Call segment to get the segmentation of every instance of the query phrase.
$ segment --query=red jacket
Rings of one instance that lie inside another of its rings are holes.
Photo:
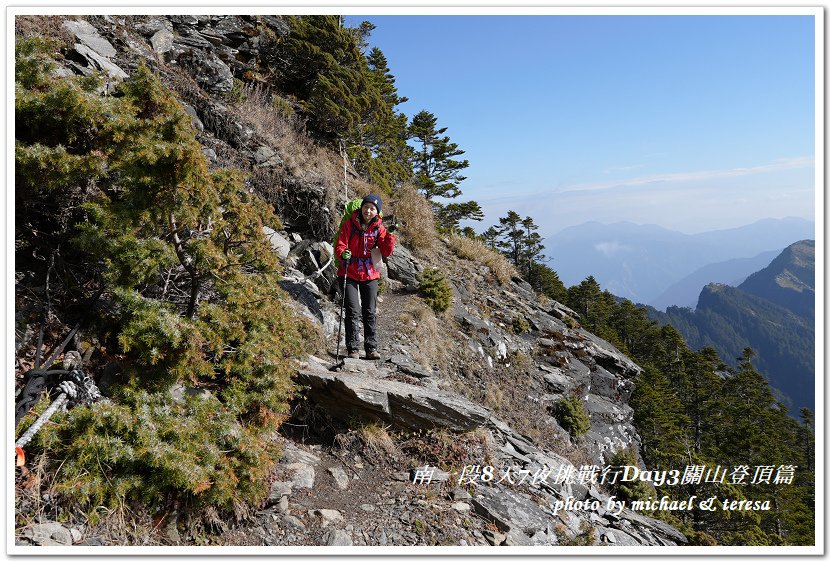
[[[358,218],[360,211],[359,209],[352,213],[351,218],[342,224],[335,247],[335,255],[340,258],[341,264],[337,271],[338,276],[346,275],[350,278],[357,281],[366,281],[380,278],[380,271],[372,264],[371,251],[374,247],[379,247],[382,257],[388,257],[393,252],[395,240],[394,235],[388,233],[382,223],[382,219],[378,216],[364,233]],[[352,257],[347,270],[340,255],[348,248],[352,251]]]

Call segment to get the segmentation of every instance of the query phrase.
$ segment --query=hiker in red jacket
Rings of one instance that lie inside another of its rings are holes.
[[[361,208],[353,212],[351,218],[341,226],[334,252],[339,258],[341,264],[337,272],[338,277],[346,276],[345,300],[346,304],[346,344],[349,358],[358,358],[359,338],[359,320],[362,314],[364,330],[364,347],[367,359],[376,360],[381,358],[377,351],[376,330],[376,307],[380,259],[376,250],[373,260],[372,249],[377,249],[382,257],[388,257],[394,250],[395,237],[386,230],[379,215],[382,208],[382,202],[379,196],[371,194],[363,198]]]

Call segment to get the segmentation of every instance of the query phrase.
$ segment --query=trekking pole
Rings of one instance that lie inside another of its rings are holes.
[[[345,301],[345,294],[347,277],[345,274],[342,287],[342,292],[338,330],[337,341],[336,364],[328,370],[333,371],[338,369],[344,364],[344,360],[341,364],[339,353],[344,309]],[[350,258],[346,263],[346,270],[348,270],[348,266],[351,260]]]

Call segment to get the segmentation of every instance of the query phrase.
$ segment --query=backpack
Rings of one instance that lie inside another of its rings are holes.
[[[334,233],[334,236],[332,242],[332,247],[335,247],[339,236],[339,233],[344,223],[348,221],[355,210],[359,210],[362,205],[363,197],[350,200],[345,203],[343,213],[340,221]],[[341,265],[339,256],[335,256],[335,260],[338,267]],[[383,215],[381,210],[378,216],[382,219]]]

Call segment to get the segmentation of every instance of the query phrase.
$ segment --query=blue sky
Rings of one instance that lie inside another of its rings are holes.
[[[435,114],[470,162],[460,200],[476,199],[485,210],[485,221],[473,224],[480,232],[511,209],[534,218],[543,237],[586,221],[651,223],[689,233],[744,225],[763,218],[793,216],[815,219],[815,40],[812,16],[624,16],[486,15],[432,16],[350,15],[345,19],[350,26],[367,19],[376,25],[368,43],[384,51],[400,93],[410,100],[397,108],[410,117],[423,108]]]

